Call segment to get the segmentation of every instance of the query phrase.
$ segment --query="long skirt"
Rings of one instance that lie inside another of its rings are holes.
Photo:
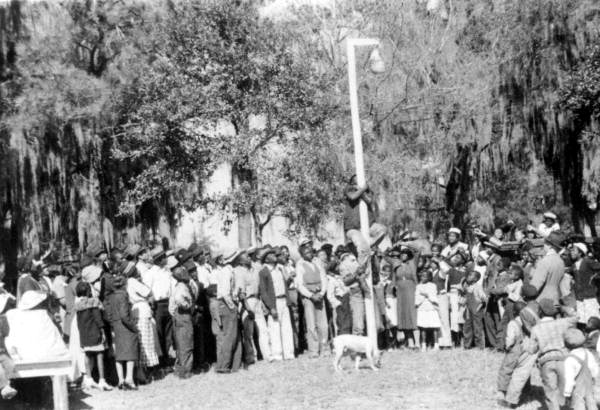
[[[411,280],[398,280],[396,283],[397,294],[398,328],[400,330],[413,330],[417,328],[417,315],[415,303],[415,295],[416,283]]]
[[[153,319],[150,317],[139,317],[136,324],[138,331],[140,346],[140,361],[142,366],[149,367],[155,366],[159,364],[159,360],[156,348],[157,343],[156,338],[157,334]]]

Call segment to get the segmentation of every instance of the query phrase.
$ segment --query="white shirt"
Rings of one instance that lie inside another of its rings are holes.
[[[234,287],[233,280],[233,268],[229,265],[221,267],[217,267],[215,270],[215,278],[217,286],[217,298],[232,298],[232,291]]]
[[[154,265],[142,275],[142,281],[152,292],[153,297],[157,301],[169,299],[171,295],[176,282],[172,277],[172,273],[168,270],[155,265]]]
[[[442,256],[446,258],[453,254],[457,249],[461,248],[468,252],[468,245],[465,243],[459,241],[453,245],[448,244],[441,252],[441,256]]]
[[[151,289],[136,278],[127,278],[127,291],[132,308],[132,313],[134,317],[151,317],[152,315],[148,300],[151,294]]]
[[[276,297],[285,296],[286,292],[285,282],[284,279],[283,272],[280,267],[276,267],[270,271],[271,278],[272,278],[275,295]]]
[[[207,264],[200,265],[194,262],[196,266],[197,270],[197,277],[199,282],[202,283],[205,289],[212,284],[216,284],[216,278],[215,280],[213,269]]]
[[[584,348],[576,348],[570,352],[570,355],[564,360],[564,378],[565,376],[564,393],[565,397],[570,397],[575,386],[575,380],[582,368],[581,364],[577,360],[569,356],[571,355],[575,356],[586,363],[593,379],[597,378],[599,371],[599,366],[593,354]]]
[[[327,282],[328,282],[326,273],[316,265],[301,258],[296,265],[296,286],[300,294],[308,298],[312,295],[312,292],[307,289],[304,283],[304,275],[305,269],[308,269],[307,265],[312,265],[313,268],[318,270],[320,275],[321,281],[321,288],[319,294],[325,296],[327,289]]]
[[[543,223],[541,223],[538,228],[538,233],[544,238],[546,238],[551,232],[560,230],[560,226],[558,223],[554,223],[551,227],[547,227],[547,225]]]

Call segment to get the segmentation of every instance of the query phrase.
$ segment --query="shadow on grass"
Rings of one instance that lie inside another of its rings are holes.
[[[0,409],[7,410],[53,410],[53,404],[52,384],[50,378],[32,378],[30,379],[20,379],[12,380],[11,383],[18,392],[17,396],[13,399],[9,401],[0,400]],[[69,410],[76,410],[92,409],[92,407],[86,404],[83,400],[90,396],[81,390],[74,391],[69,391]]]

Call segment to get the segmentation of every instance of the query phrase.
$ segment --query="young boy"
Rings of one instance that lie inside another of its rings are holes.
[[[503,399],[510,383],[512,374],[517,365],[519,358],[523,351],[522,346],[522,342],[524,338],[523,327],[523,323],[519,315],[521,311],[526,305],[524,301],[519,301],[514,304],[513,309],[514,318],[508,323],[505,341],[505,354],[498,373],[497,386],[500,397]]]
[[[484,315],[484,308],[487,301],[487,296],[483,290],[482,286],[479,282],[480,278],[480,273],[471,269],[464,280],[462,285],[466,300],[465,323],[463,328],[464,340],[464,345],[465,349],[470,349],[473,345],[484,350],[485,344],[484,325],[483,321]]]
[[[585,335],[578,329],[573,328],[566,331],[564,337],[565,347],[571,351],[564,361],[564,394],[569,409],[586,409],[588,410],[597,409],[596,402],[594,396],[594,384],[599,372],[599,368],[594,354],[584,347],[585,339]]]
[[[0,287],[0,295],[0,396],[5,400],[10,400],[17,394],[17,390],[10,385],[10,380],[9,378],[15,368],[12,360],[7,351],[5,344],[5,339],[9,332],[9,327],[5,312],[12,307],[14,307],[15,299],[11,294],[3,291]]]

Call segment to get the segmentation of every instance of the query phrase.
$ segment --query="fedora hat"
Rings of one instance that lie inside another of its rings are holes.
[[[543,218],[546,219],[550,219],[556,221],[557,219],[557,215],[552,212],[548,211],[543,214]]]
[[[204,254],[204,249],[199,245],[195,242],[189,246],[187,250],[193,259],[194,258],[196,257]]]
[[[132,243],[127,246],[124,251],[125,256],[130,257],[136,257],[142,252],[143,248],[139,245],[135,243]]]
[[[279,249],[277,248],[268,247],[264,247],[257,252],[257,257],[263,264],[267,255],[271,254],[275,254],[277,256],[279,253]]]
[[[172,269],[179,265],[179,262],[175,256],[171,255],[167,257],[167,261],[166,266],[168,269]]]
[[[553,231],[545,238],[545,242],[551,245],[556,248],[560,248],[562,247],[565,240],[566,239],[563,233],[559,231]]]
[[[152,249],[151,254],[152,259],[155,263],[156,262],[165,256],[166,254],[162,246],[159,246]]]

